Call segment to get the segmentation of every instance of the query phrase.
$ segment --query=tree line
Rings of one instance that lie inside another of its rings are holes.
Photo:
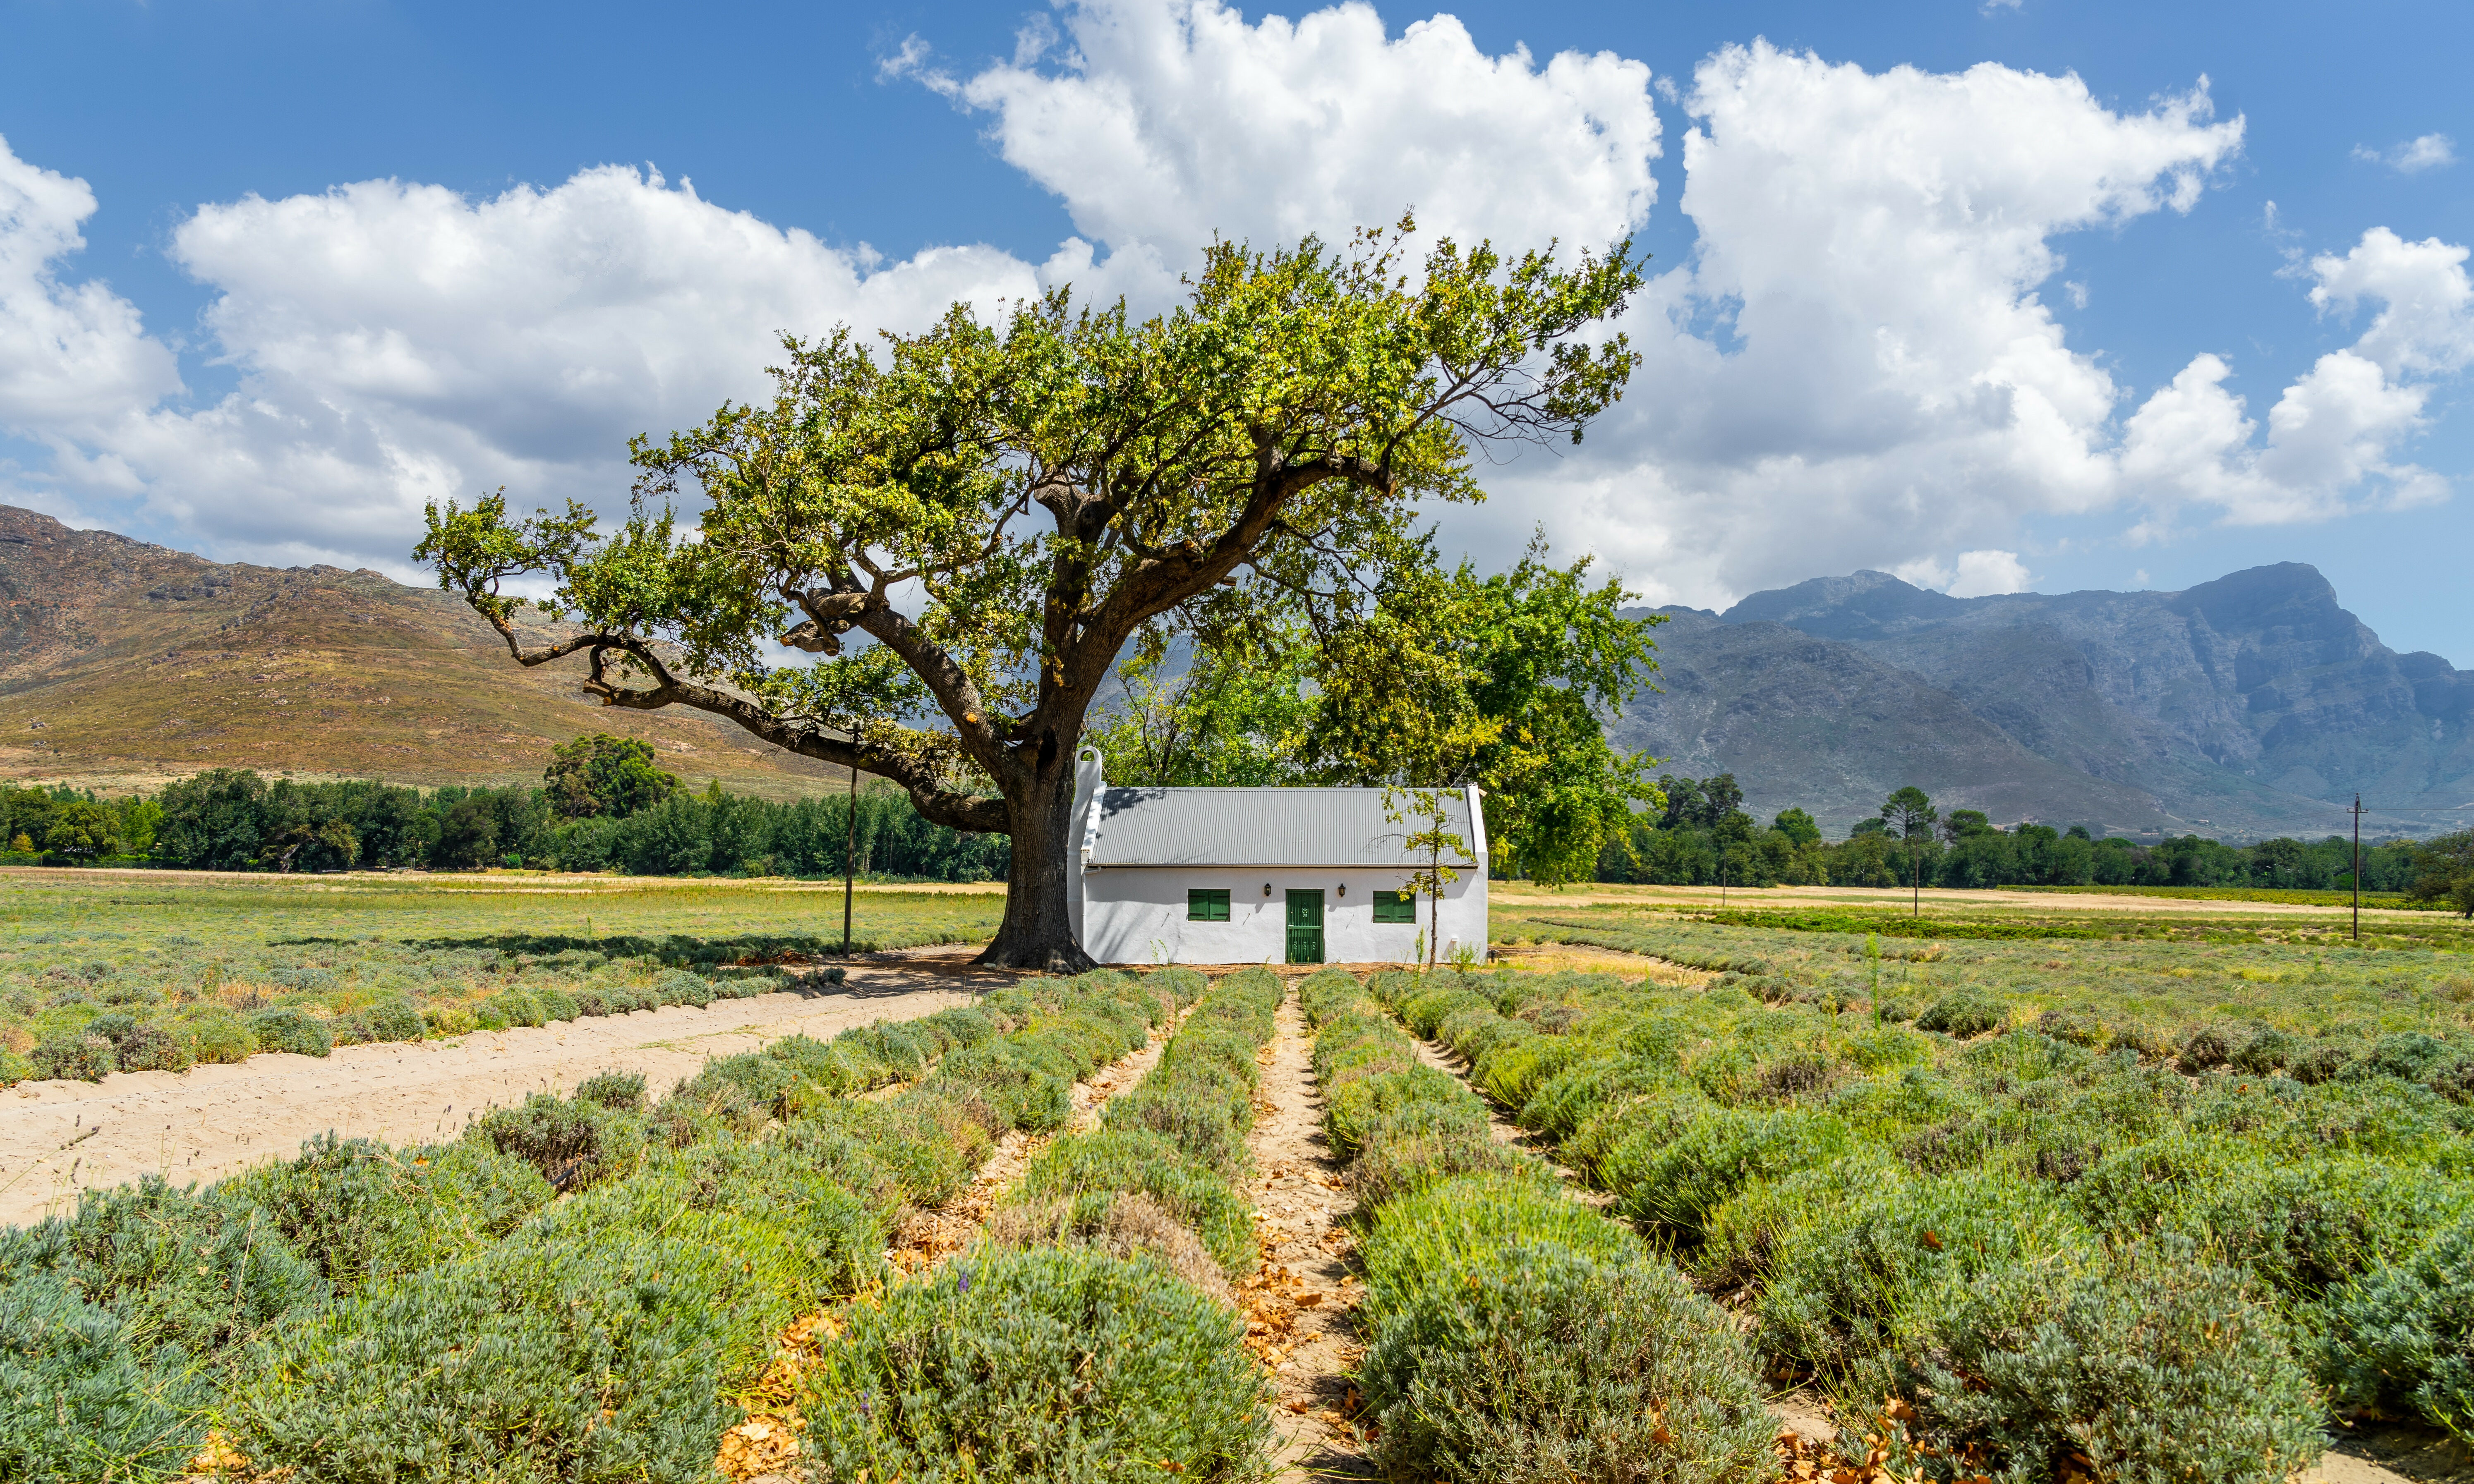
[[[1878,815],[1859,820],[1845,839],[1829,842],[1807,810],[1788,807],[1764,827],[1742,808],[1743,792],[1732,773],[1700,779],[1667,775],[1657,779],[1665,804],[1635,816],[1629,830],[1606,843],[1596,872],[1601,881],[1760,887],[1795,884],[1982,888],[2004,885],[2139,885],[2341,890],[2353,885],[2353,844],[2338,834],[2315,842],[2284,837],[2233,846],[2194,834],[2144,844],[2119,836],[2098,836],[2085,825],[1996,826],[1982,810],[1940,810],[1922,790],[1909,786],[1888,795]],[[2362,889],[2447,898],[2462,877],[2474,892],[2474,834],[2417,844],[2398,838],[2365,845]]]
[[[1006,837],[959,831],[923,819],[902,793],[885,788],[782,802],[732,795],[714,784],[696,793],[658,767],[648,745],[598,734],[559,747],[541,786],[412,788],[375,781],[303,782],[239,770],[217,770],[170,783],[157,793],[110,801],[66,787],[0,790],[0,835],[15,857],[56,864],[145,864],[230,871],[313,872],[405,868],[465,870],[495,866],[655,875],[779,875],[820,879],[844,874],[897,879],[979,880],[1003,877],[1008,861]]]

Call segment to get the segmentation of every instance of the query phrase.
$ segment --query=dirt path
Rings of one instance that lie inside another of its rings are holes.
[[[1365,1290],[1350,1259],[1354,1238],[1344,1223],[1357,1207],[1321,1128],[1323,1103],[1311,1069],[1311,1038],[1293,993],[1278,1009],[1276,1033],[1260,1057],[1263,1074],[1250,1147],[1256,1170],[1254,1217],[1264,1258],[1258,1273],[1237,1284],[1251,1349],[1271,1371],[1278,1399],[1273,1414],[1281,1437],[1276,1461],[1281,1479],[1374,1476],[1362,1437],[1348,1419],[1357,1402],[1346,1376],[1363,1351],[1353,1319]]]
[[[976,992],[1008,983],[1014,976],[968,970],[965,951],[947,948],[860,961],[840,992],[813,995],[788,993],[465,1036],[446,1041],[341,1046],[326,1059],[267,1053],[231,1065],[201,1065],[181,1073],[113,1073],[99,1084],[28,1081],[0,1094],[0,1225],[22,1225],[74,1207],[78,1192],[161,1172],[178,1184],[213,1182],[261,1161],[293,1156],[303,1140],[326,1131],[408,1142],[450,1137],[480,1110],[541,1090],[566,1091],[586,1076],[610,1067],[643,1071],[657,1091],[692,1073],[711,1056],[744,1052],[796,1032],[822,1038],[877,1019],[908,1019],[970,1001]]]
[[[1153,1028],[1147,1045],[1096,1071],[1089,1080],[1074,1084],[1070,1091],[1073,1112],[1062,1130],[1035,1135],[1015,1128],[1003,1134],[966,1189],[944,1207],[911,1212],[896,1234],[888,1258],[909,1274],[932,1269],[966,1247],[985,1223],[988,1215],[1042,1150],[1062,1134],[1086,1132],[1096,1127],[1107,1103],[1134,1089],[1156,1065],[1191,1010],[1191,1006],[1163,1026]]]
[[[1107,1103],[1132,1089],[1156,1065],[1192,1006],[1164,1026],[1153,1029],[1146,1045],[1101,1068],[1069,1090],[1074,1110],[1064,1129],[1045,1135],[1007,1130],[965,1190],[940,1209],[910,1210],[893,1235],[885,1258],[905,1276],[931,1271],[967,1248],[1003,1197],[1041,1150],[1059,1135],[1095,1129]],[[725,1479],[746,1484],[801,1479],[804,1420],[794,1408],[801,1393],[800,1376],[815,1360],[825,1340],[840,1331],[832,1307],[794,1322],[780,1336],[765,1376],[740,1401],[749,1415],[722,1433],[714,1468]]]
[[[1505,1111],[1469,1082],[1470,1065],[1457,1055],[1437,1044],[1412,1037],[1421,1062],[1461,1079],[1477,1096],[1487,1114],[1493,1141],[1526,1150],[1547,1163],[1564,1182],[1571,1198],[1599,1209],[1611,1207],[1615,1199],[1611,1193],[1589,1186],[1579,1173],[1560,1163],[1555,1141],[1518,1126]]]

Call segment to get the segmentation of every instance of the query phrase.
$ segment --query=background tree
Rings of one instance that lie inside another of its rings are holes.
[[[59,803],[51,812],[40,840],[43,849],[60,856],[88,860],[120,852],[121,848],[119,816],[109,805],[86,800]]]
[[[1310,635],[1298,629],[1270,629],[1201,646],[1170,621],[1148,625],[1114,672],[1119,693],[1091,723],[1087,735],[1104,754],[1111,782],[1163,786],[1269,786],[1305,781],[1304,740],[1318,698],[1310,692],[1314,669]]]
[[[636,513],[607,535],[584,507],[512,521],[502,496],[434,511],[417,555],[495,625],[521,664],[585,656],[587,692],[631,709],[684,705],[726,717],[770,744],[894,780],[930,820],[1013,838],[1005,917],[983,962],[1071,970],[1090,964],[1070,934],[1066,842],[1075,756],[1086,715],[1128,640],[1149,621],[1177,610],[1203,635],[1241,630],[1246,615],[1315,604],[1356,612],[1373,591],[1433,563],[1413,529],[1421,501],[1480,499],[1471,460],[1487,444],[1570,438],[1617,396],[1637,359],[1620,335],[1584,341],[1584,331],[1620,312],[1641,280],[1628,244],[1565,270],[1546,251],[1517,257],[1440,242],[1412,280],[1395,234],[1362,233],[1341,253],[1314,240],[1268,254],[1215,243],[1176,312],[1136,323],[1123,306],[1077,312],[1063,290],[1017,306],[994,328],[958,304],[924,334],[888,336],[882,362],[844,331],[813,344],[789,341],[770,405],[730,407],[664,444],[636,441]],[[581,630],[527,639],[504,584],[538,574],[555,588],[539,606]],[[674,502],[691,491],[705,503],[692,537],[680,533]],[[806,666],[776,663],[775,640],[824,657]]]
[[[2414,874],[2407,893],[2415,900],[2446,900],[2466,917],[2474,920],[2474,829],[2438,837],[2414,849]]]
[[[1469,843],[1451,827],[1449,805],[1455,791],[1437,788],[1386,789],[1385,802],[1387,820],[1405,826],[1400,838],[1404,850],[1413,857],[1424,857],[1425,865],[1406,877],[1400,889],[1410,897],[1426,896],[1429,904],[1428,924],[1423,934],[1424,967],[1431,969],[1440,958],[1440,903],[1447,887],[1459,879],[1459,872],[1446,860],[1469,854]]]
[[[1971,809],[1953,809],[1941,823],[1942,837],[1949,843],[1954,845],[1972,837],[1996,832],[1986,812]]]
[[[1790,807],[1782,811],[1775,817],[1773,827],[1789,838],[1798,847],[1815,846],[1821,843],[1822,833],[1818,825],[1811,815],[1802,807]]]
[[[1880,817],[1890,832],[1902,839],[1912,841],[1929,838],[1938,815],[1928,797],[1919,788],[1908,784],[1890,794],[1880,810]]]
[[[484,798],[467,798],[449,806],[442,820],[436,856],[441,864],[457,867],[475,868],[495,864],[500,853],[498,814]]]
[[[1162,624],[1149,627],[1117,673],[1128,704],[1108,708],[1090,733],[1108,753],[1111,778],[1122,782],[1477,786],[1487,791],[1489,835],[1500,864],[1545,886],[1589,877],[1607,842],[1623,837],[1636,802],[1658,797],[1637,756],[1614,750],[1603,728],[1642,688],[1655,665],[1648,620],[1624,619],[1621,582],[1590,583],[1589,559],[1553,566],[1538,539],[1511,571],[1483,579],[1467,563],[1447,574],[1424,564],[1394,562],[1391,582],[1360,611],[1307,601],[1297,624],[1207,644],[1169,638]],[[1196,657],[1174,681],[1161,674],[1181,653]]]
[[[681,791],[677,777],[660,768],[658,755],[650,745],[639,739],[595,733],[554,747],[544,779],[549,809],[560,818],[628,817]]]
[[[1931,843],[1937,814],[1928,796],[1919,788],[1909,784],[1892,793],[1880,808],[1880,817],[1891,832],[1904,841],[1909,858],[1908,868],[1911,889],[1920,894],[1926,848]],[[1920,913],[1920,897],[1916,909]]]

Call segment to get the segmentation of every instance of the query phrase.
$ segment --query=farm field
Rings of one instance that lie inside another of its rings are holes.
[[[377,874],[299,877],[157,872],[80,872],[0,870],[0,1083],[129,1071],[176,1071],[197,1063],[236,1063],[262,1049],[323,1057],[335,1045],[406,1041],[755,995],[801,983],[840,951],[840,888],[802,882],[615,878],[508,874],[422,877]],[[1002,914],[1002,897],[975,891],[869,888],[857,894],[853,947],[859,952],[984,940]]]
[[[1881,894],[1661,901],[1592,890],[1498,895],[1499,969],[1478,972],[1102,972],[1067,982],[958,973],[965,952],[861,959],[829,987],[839,899],[785,883],[526,877],[103,879],[32,872],[6,881],[12,1014],[139,1004],[158,1025],[289,1009],[335,1041],[328,1053],[21,1087],[12,1113],[245,1077],[340,1077],[578,1037],[537,1091],[407,1133],[350,1125],[285,1154],[288,1128],[229,1165],[119,1185],[0,1236],[0,1373],[12,1393],[49,1399],[0,1423],[0,1476],[169,1478],[204,1462],[244,1478],[385,1479],[416,1468],[503,1479],[1054,1477],[1061,1448],[1089,1475],[1130,1467],[1217,1480],[1370,1474],[1451,1480],[1775,1477],[2288,1480],[2367,1419],[2406,1419],[2429,1468],[2328,1478],[2460,1478],[2442,1429],[2474,1410],[2474,942],[2452,918],[2366,915],[2362,948],[2324,907],[1933,893],[1920,926]],[[994,894],[879,890],[859,895],[859,938],[965,945],[994,925]],[[420,1043],[351,1042],[333,1027],[396,994],[421,1017]],[[616,993],[668,983],[682,992],[659,1011],[622,1009]],[[1802,1398],[1798,1440],[1778,1442],[1780,1398]]]

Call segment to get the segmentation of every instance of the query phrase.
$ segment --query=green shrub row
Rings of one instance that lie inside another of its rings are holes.
[[[24,1406],[0,1434],[0,1478],[159,1477],[179,1471],[215,1414],[258,1468],[292,1468],[304,1481],[437,1477],[702,1479],[710,1469],[729,1388],[751,1377],[789,1317],[877,1280],[886,1234],[900,1205],[941,1202],[965,1183],[1002,1127],[998,1094],[930,1061],[1013,1042],[1093,1066],[1139,1043],[1170,1007],[1161,993],[1118,975],[1033,982],[901,1027],[863,1026],[825,1042],[792,1037],[757,1054],[716,1062],[651,1106],[641,1074],[600,1073],[565,1099],[544,1094],[482,1116],[453,1144],[403,1149],[326,1136],[290,1160],[197,1191],[156,1181],[85,1196],[75,1215],[0,1234],[0,1362]],[[936,1082],[879,1103],[837,1094],[925,1074]]]
[[[574,990],[547,983],[504,989],[468,1001],[419,1008],[407,994],[394,993],[330,1017],[281,1004],[243,1014],[205,1000],[176,1010],[135,1001],[120,1008],[68,1007],[87,1011],[89,1017],[49,1032],[22,1055],[0,1048],[0,1087],[29,1078],[99,1081],[110,1071],[182,1070],[193,1065],[237,1063],[257,1052],[276,1052],[325,1057],[338,1044],[419,1041],[429,1036],[543,1025],[671,1005],[707,1006],[718,998],[753,996],[774,986],[770,978],[713,978],[670,969],[642,985],[617,981]],[[837,982],[841,969],[824,971]]]
[[[2438,1285],[2389,1280],[2467,1217],[2465,1110],[2399,1073],[2309,1084],[2229,1069],[2193,1075],[2029,1029],[1990,1036],[1952,1016],[1935,1035],[1808,1004],[1760,1004],[1734,985],[1695,992],[1565,975],[1403,986],[1394,997],[1474,1061],[1477,1080],[1690,1266],[1704,1285],[1748,1303],[1768,1362],[1814,1381],[1850,1415],[1872,1416],[1891,1398],[1909,1400],[1941,1456],[2025,1480],[2062,1477],[2082,1457],[2103,1476],[2268,1481],[2316,1459],[2328,1385],[2345,1405],[2462,1406],[2439,1353],[2465,1342]]]
[[[1260,969],[1227,977],[1194,1001],[1204,981],[1192,970],[1169,969],[1148,980],[1194,1009],[1138,1089],[1111,1104],[1101,1130],[1059,1137],[1039,1154],[976,1247],[923,1281],[896,1285],[880,1304],[855,1309],[850,1330],[808,1379],[809,1449],[834,1476],[917,1480],[1040,1480],[1177,1476],[1218,1481],[1261,1479],[1268,1472],[1267,1392],[1227,1298],[1226,1276],[1251,1268],[1255,1254],[1248,1203],[1239,1190],[1258,1073],[1254,1052],[1272,1036],[1281,984]]]
[[[1324,1094],[1326,1137],[1346,1155],[1362,1215],[1370,1337],[1360,1373],[1386,1475],[1454,1482],[1665,1479],[1680,1484],[1766,1476],[1772,1431],[1746,1343],[1726,1316],[1630,1231],[1568,1197],[1551,1169],[1492,1138],[1484,1105],[1458,1078],[1423,1065],[1385,1004],[1428,1035],[1449,1024],[1480,1034],[1471,1012],[1492,1013],[1481,979],[1459,975],[1377,974],[1372,997],[1349,974],[1325,969],[1301,986],[1301,999],[1317,1032],[1313,1060]]]
[[[1088,1243],[1104,1235],[1126,1243],[1139,1210],[1143,1225],[1160,1228],[1144,1246],[1176,1268],[1181,1253],[1198,1242],[1219,1273],[1186,1272],[1208,1291],[1227,1292],[1224,1281],[1252,1270],[1257,1258],[1249,1200],[1240,1185],[1251,1168],[1245,1142],[1254,1121],[1253,1100],[1261,1079],[1255,1052],[1271,1040],[1283,989],[1275,974],[1256,968],[1224,978],[1203,995],[1138,1089],[1109,1104],[1099,1130],[1057,1138],[1031,1162],[994,1225],[997,1234],[1016,1239]]]

